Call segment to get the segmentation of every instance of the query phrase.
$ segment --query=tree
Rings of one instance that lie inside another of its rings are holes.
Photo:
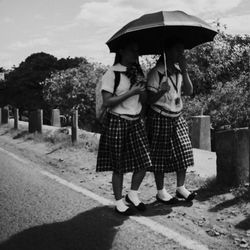
[[[86,63],[87,61],[86,59],[82,57],[77,57],[73,58],[67,57],[69,58],[62,58],[57,61],[56,65],[56,69],[59,70],[65,70],[69,68],[74,68],[78,67],[81,63]]]
[[[44,102],[42,93],[43,87],[42,82],[51,75],[51,73],[57,70],[64,70],[69,68],[76,67],[81,63],[86,61],[86,59],[78,57],[74,58],[62,58],[59,60],[52,55],[42,52],[39,53],[35,53],[26,58],[24,62],[21,62],[19,66],[14,68],[7,76],[6,87],[5,92],[5,96],[7,96],[8,103],[5,103],[20,108],[22,112],[22,110],[27,110],[40,108],[47,109],[46,103]]]
[[[25,109],[29,110],[32,109],[43,108],[44,103],[42,96],[42,85],[40,84],[44,79],[48,77],[55,68],[57,62],[57,58],[51,55],[41,52],[40,53],[36,53],[26,58],[26,60],[19,65],[19,67],[13,69],[7,76],[6,82],[7,88],[8,104],[21,109]]]
[[[106,68],[100,64],[93,64],[86,61],[82,62],[79,67],[56,72],[51,75],[51,77],[46,79],[43,84],[44,86],[43,95],[45,100],[50,108],[59,108],[62,114],[63,114],[69,118],[71,115],[73,110],[77,108],[79,116],[79,123],[80,127],[84,127],[90,130],[95,126],[95,91],[96,85],[99,79],[104,72]]]
[[[229,81],[236,80],[242,74],[248,72],[250,68],[249,64],[250,60],[250,37],[246,35],[245,36],[235,35],[235,36],[227,34],[223,32],[219,32],[219,33],[216,37],[214,42],[209,43],[201,45],[191,50],[187,53],[187,57],[189,64],[189,73],[193,83],[194,87],[194,94],[209,94],[218,84],[220,82],[224,84]]]

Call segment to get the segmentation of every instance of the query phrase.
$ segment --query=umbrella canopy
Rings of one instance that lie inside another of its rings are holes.
[[[117,52],[119,49],[121,44],[128,39],[135,41],[139,47],[139,55],[161,54],[168,41],[169,40],[174,37],[182,40],[184,44],[185,49],[190,49],[200,44],[211,41],[217,33],[209,24],[197,17],[189,15],[182,11],[162,11],[144,15],[130,22],[113,35],[107,42],[110,52]]]

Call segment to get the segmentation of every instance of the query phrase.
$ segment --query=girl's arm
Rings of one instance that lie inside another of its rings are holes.
[[[161,85],[161,89],[158,92],[148,91],[148,104],[153,104],[159,100],[157,99],[160,99],[164,94],[170,90],[170,87],[168,83],[167,82],[163,82]]]
[[[187,65],[186,60],[183,54],[182,56],[180,56],[179,60],[179,64],[182,74],[183,78],[183,82],[182,89],[184,95],[192,95],[193,93],[193,85],[189,77],[187,70]]]
[[[184,95],[192,95],[193,93],[193,86],[191,81],[187,72],[187,70],[183,71],[182,70],[183,81],[182,90]]]
[[[137,84],[133,86],[132,87],[128,92],[127,92],[121,95],[117,96],[115,96],[109,92],[105,91],[102,91],[103,103],[104,107],[112,107],[116,106],[128,98],[135,95],[142,94],[144,91],[145,93],[145,87],[138,84]]]

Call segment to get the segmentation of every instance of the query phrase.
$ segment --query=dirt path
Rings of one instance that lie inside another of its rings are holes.
[[[149,217],[161,224],[169,227],[178,232],[202,243],[206,245],[211,249],[250,249],[250,209],[249,200],[246,201],[238,192],[236,197],[234,190],[227,190],[219,187],[213,188],[213,181],[209,182],[191,171],[187,176],[187,188],[198,191],[198,198],[192,203],[181,202],[177,205],[173,206],[167,206],[161,205],[155,202],[155,187],[152,174],[147,173],[140,190],[140,195],[143,201],[148,204],[148,211],[143,216]],[[15,132],[8,133],[8,127],[0,127],[0,147],[32,161],[44,165],[46,170],[106,198],[113,200],[111,182],[111,173],[95,173],[96,151],[90,146],[91,142],[85,142],[73,147],[66,144],[55,144],[40,142],[36,142]],[[167,188],[174,195],[176,184],[174,174],[166,177]],[[131,175],[127,174],[124,181],[125,193],[129,188]],[[206,182],[207,188],[201,188]]]

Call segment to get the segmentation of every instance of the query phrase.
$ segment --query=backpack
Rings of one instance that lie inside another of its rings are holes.
[[[102,123],[106,113],[108,109],[108,108],[103,106],[103,101],[102,97],[101,88],[102,83],[101,79],[100,79],[96,87],[96,118],[98,122]],[[114,87],[112,95],[115,95],[115,93],[119,85],[120,81],[120,76],[121,72],[117,71],[113,71],[115,75],[114,83]]]

